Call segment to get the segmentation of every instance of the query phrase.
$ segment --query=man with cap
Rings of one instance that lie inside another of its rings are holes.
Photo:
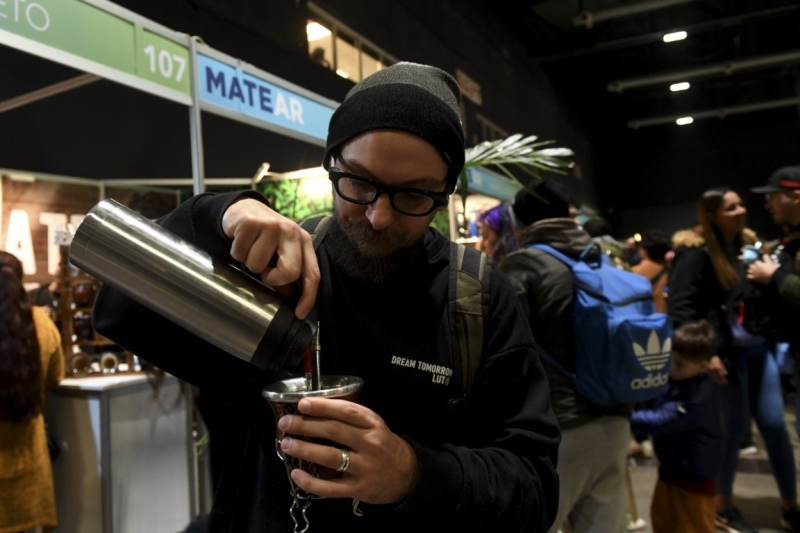
[[[786,166],[778,169],[770,176],[766,186],[751,188],[752,192],[766,195],[765,207],[771,214],[774,222],[782,228],[783,234],[775,248],[768,253],[762,255],[761,260],[752,262],[747,269],[747,276],[761,291],[767,311],[764,315],[773,319],[775,329],[783,332],[779,341],[789,341],[789,349],[794,361],[794,379],[800,381],[800,334],[797,327],[800,322],[800,166]],[[785,529],[800,532],[800,510],[794,505],[783,510],[782,525]],[[795,406],[800,408],[800,400]]]
[[[551,401],[562,431],[562,441],[559,451],[558,471],[560,480],[558,512],[551,531],[555,532],[567,524],[572,533],[595,531],[621,532],[627,529],[627,503],[625,489],[626,457],[630,439],[630,405],[606,407],[595,405],[578,393],[568,378],[546,361],[544,365],[550,386]],[[570,268],[546,252],[525,246],[539,243],[546,244],[575,259],[593,244],[592,238],[569,214],[569,192],[566,186],[556,181],[540,180],[517,192],[512,207],[515,221],[519,228],[520,249],[506,256],[500,264],[500,269],[508,275],[529,321],[536,342],[567,369],[575,371],[576,345],[573,317],[575,304],[573,280]],[[603,253],[596,247],[595,254]]]
[[[373,74],[354,86],[332,116],[323,164],[332,182],[334,213],[328,232],[316,252],[308,233],[271,209],[266,200],[254,191],[196,195],[158,222],[218,258],[240,263],[269,286],[286,289],[301,286],[294,313],[304,319],[313,311],[321,324],[322,374],[358,375],[365,381],[359,402],[309,397],[298,403],[300,415],[285,415],[278,422],[280,429],[293,435],[324,437],[334,442],[329,446],[283,437],[279,453],[342,471],[341,479],[320,479],[298,469],[289,471],[276,455],[275,424],[259,391],[274,378],[232,358],[211,360],[207,353],[179,353],[151,340],[167,338],[174,328],[107,286],[99,294],[94,316],[97,330],[168,371],[217,393],[218,401],[230,407],[227,454],[210,519],[212,532],[286,532],[302,530],[306,516],[311,531],[385,532],[432,531],[546,531],[556,514],[558,487],[556,460],[560,432],[550,405],[547,383],[531,334],[507,278],[495,269],[492,276],[482,356],[469,400],[459,413],[449,403],[462,385],[455,380],[452,344],[457,340],[449,325],[449,239],[428,225],[437,212],[445,209],[464,163],[464,138],[459,116],[459,90],[453,77],[436,67],[401,62]],[[315,496],[307,509],[290,508],[295,487]]]
[[[789,263],[793,263],[792,273],[787,273],[786,269],[779,269],[779,265],[768,254],[764,254],[761,261],[754,262],[748,267],[747,278],[758,283],[773,285],[782,296],[800,306],[800,166],[787,166],[779,169],[772,174],[765,186],[752,188],[752,192],[766,195],[765,206],[772,216],[774,222],[786,232],[779,242],[781,252]]]

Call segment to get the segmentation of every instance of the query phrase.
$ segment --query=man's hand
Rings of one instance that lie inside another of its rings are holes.
[[[747,268],[747,278],[752,281],[763,284],[768,284],[772,276],[778,267],[768,254],[763,254],[761,261],[755,261]]]
[[[281,451],[286,454],[334,469],[340,466],[342,458],[341,448],[350,450],[350,464],[340,479],[325,480],[314,477],[299,468],[291,471],[292,480],[303,490],[321,497],[342,498],[351,498],[372,504],[392,504],[401,502],[410,492],[416,478],[417,464],[416,455],[408,442],[390,431],[381,417],[371,410],[359,404],[344,400],[325,398],[305,398],[298,403],[298,408],[303,416],[293,415],[283,416],[278,422],[279,429],[290,434],[327,439],[342,447],[327,446],[289,437],[282,438]]]
[[[244,263],[250,271],[260,274],[263,282],[285,296],[289,295],[289,291],[295,282],[300,282],[302,291],[294,312],[298,318],[304,319],[313,307],[320,279],[320,274],[315,252],[309,234],[293,221],[280,215],[264,204],[256,200],[247,198],[236,202],[227,209],[222,220],[222,227],[225,234],[232,239],[231,256],[235,259]]]

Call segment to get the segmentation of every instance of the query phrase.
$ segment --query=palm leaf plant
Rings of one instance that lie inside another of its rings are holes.
[[[526,136],[515,134],[503,139],[483,142],[465,150],[465,166],[459,177],[459,192],[462,197],[462,208],[466,212],[466,201],[469,193],[467,169],[473,167],[482,167],[493,168],[513,180],[517,181],[533,195],[538,196],[528,185],[532,179],[542,179],[542,174],[548,172],[566,174],[566,170],[573,167],[572,157],[575,153],[569,148],[551,146],[556,142],[551,140],[539,140],[536,135]],[[529,179],[522,179],[519,175],[529,176]]]

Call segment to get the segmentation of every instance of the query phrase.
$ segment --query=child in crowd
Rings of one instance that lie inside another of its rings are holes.
[[[651,408],[633,411],[632,428],[635,433],[650,434],[653,438],[654,448],[659,464],[658,478],[651,505],[652,532],[715,533],[715,527],[718,462],[720,437],[719,402],[716,390],[707,372],[709,363],[718,346],[717,334],[706,320],[683,324],[675,330],[673,337],[669,390],[664,396],[655,400]]]

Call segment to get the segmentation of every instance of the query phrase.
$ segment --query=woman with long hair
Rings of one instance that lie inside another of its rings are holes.
[[[723,417],[718,484],[717,524],[726,530],[747,533],[756,531],[741,515],[733,500],[733,486],[738,463],[740,446],[746,434],[751,414],[763,439],[782,502],[782,524],[790,531],[798,514],[794,456],[785,420],[779,368],[769,344],[765,338],[750,334],[741,324],[740,309],[750,290],[740,258],[746,235],[746,209],[740,195],[726,186],[705,190],[698,203],[698,227],[692,244],[676,242],[676,255],[670,275],[669,313],[677,327],[686,322],[707,318],[715,327],[720,338],[719,357],[714,357],[710,370],[722,394]]]
[[[31,304],[22,282],[22,267],[20,261],[12,254],[0,250],[0,533],[14,533],[40,527],[46,532],[54,529],[57,523],[52,468],[46,440],[45,425],[43,416],[45,391],[55,386],[64,376],[64,357],[60,334],[44,310]]]

